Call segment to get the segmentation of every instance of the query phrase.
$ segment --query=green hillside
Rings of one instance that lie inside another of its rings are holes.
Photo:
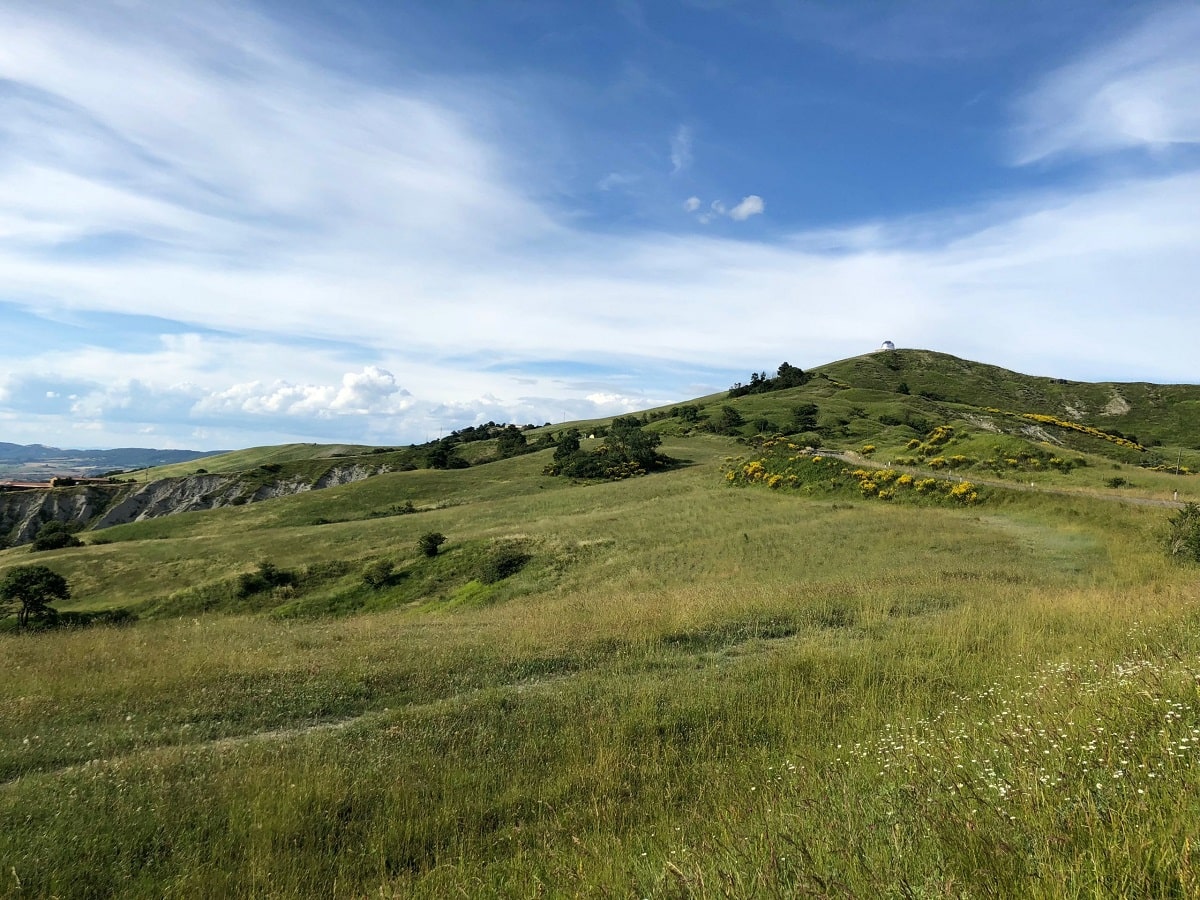
[[[33,554],[25,547],[0,551],[0,575],[36,563],[67,577],[73,597],[58,608],[80,627],[0,633],[0,895],[119,897],[578,897],[1195,896],[1200,886],[1190,847],[1200,808],[1200,706],[1194,682],[1200,643],[1200,569],[1164,552],[1169,517],[1199,494],[1200,477],[1144,464],[1151,452],[1195,462],[1200,425],[1181,416],[1171,431],[1138,411],[1154,387],[1065,385],[919,351],[896,351],[818,367],[801,384],[650,409],[642,417],[674,464],[641,477],[588,481],[544,474],[560,444],[498,459],[499,436],[462,445],[469,468],[407,468],[327,489],[85,533],[85,546]],[[288,446],[203,461],[210,471],[275,472],[417,451]],[[1125,416],[1083,416],[1113,388],[1131,405]],[[608,421],[583,423],[582,453],[606,447]],[[1176,411],[1197,388],[1158,388]],[[435,556],[418,548],[427,533],[447,538]],[[564,441],[565,425],[526,433]]]
[[[854,387],[894,392],[903,384],[913,394],[964,406],[1001,409],[1021,413],[1040,413],[1090,425],[1105,431],[1123,433],[1147,446],[1170,445],[1200,449],[1200,385],[1160,385],[1145,383],[1083,383],[1054,378],[1022,375],[1004,369],[926,350],[898,350],[866,355],[819,367],[815,371]]]
[[[141,481],[150,481],[163,478],[180,477],[194,474],[199,470],[212,473],[231,474],[245,472],[264,465],[281,464],[300,460],[323,459],[369,453],[372,448],[364,445],[326,445],[302,443],[288,444],[249,448],[208,457],[198,460],[140,470],[124,476]]]

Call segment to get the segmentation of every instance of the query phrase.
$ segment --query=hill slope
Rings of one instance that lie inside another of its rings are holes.
[[[785,389],[646,413],[678,466],[644,477],[584,484],[542,474],[552,448],[462,469],[393,471],[328,489],[123,525],[89,536],[89,545],[31,555],[25,548],[0,551],[0,572],[37,562],[68,578],[76,620],[117,607],[142,617],[129,625],[0,635],[0,851],[9,891],[37,896],[1030,896],[1191,896],[1197,884],[1189,843],[1200,795],[1194,662],[1200,652],[1200,582],[1161,551],[1165,509],[1112,501],[1191,492],[1193,479],[1143,469],[1104,453],[1146,455],[1093,434],[1049,426],[1097,447],[1086,466],[1023,468],[1019,479],[1072,494],[982,487],[969,505],[859,492],[845,465],[758,436],[754,418],[816,417],[804,433],[862,454],[861,437],[944,452],[979,447],[971,479],[991,450],[1046,449],[993,396],[953,402],[848,382],[840,371]],[[771,455],[828,469],[819,484],[732,486],[724,475]],[[727,405],[746,414],[741,436],[703,430]],[[417,549],[429,531],[448,537],[435,557]],[[934,455],[911,451],[935,479]],[[284,469],[340,462],[294,459]]]

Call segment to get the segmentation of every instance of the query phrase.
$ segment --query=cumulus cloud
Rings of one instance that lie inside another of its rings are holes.
[[[1200,143],[1200,63],[1200,6],[1185,4],[1160,9],[1132,33],[1095,49],[1046,76],[1018,105],[1019,125],[1017,163],[1028,163],[1061,154],[1094,154],[1135,147],[1160,148],[1176,144]]]
[[[743,221],[752,216],[762,214],[764,210],[764,203],[762,198],[757,195],[749,195],[729,211],[729,216],[736,221]]]
[[[399,386],[391,372],[371,366],[356,373],[345,373],[339,385],[296,384],[280,380],[268,384],[253,382],[235,385],[201,399],[194,407],[198,414],[234,414],[323,418],[350,415],[378,415],[402,412],[409,404],[410,393]]]
[[[702,204],[700,197],[692,196],[686,200],[683,206],[684,210],[688,212],[694,212],[698,210]]]

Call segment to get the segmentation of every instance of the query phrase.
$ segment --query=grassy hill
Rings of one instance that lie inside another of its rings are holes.
[[[88,546],[32,555],[23,548],[0,552],[0,570],[40,562],[67,576],[75,595],[64,611],[133,610],[132,625],[0,635],[0,873],[0,894],[84,896],[925,896],[1193,896],[1199,888],[1190,843],[1200,809],[1200,711],[1193,674],[1200,641],[1197,569],[1168,559],[1161,543],[1171,496],[1196,497],[1195,478],[1139,467],[1147,453],[1096,435],[1019,417],[1028,413],[1144,436],[1149,419],[1072,418],[1059,403],[1097,403],[1104,391],[1022,396],[1044,382],[915,350],[832,363],[803,385],[734,398],[712,397],[645,413],[677,467],[644,477],[588,484],[542,475],[551,448],[464,469],[397,471],[322,491],[127,525],[88,535]],[[976,498],[862,488],[869,477],[974,483]],[[1181,419],[1162,449],[1194,449],[1196,424]],[[704,430],[728,405],[746,420],[729,435]],[[434,530],[448,537],[437,557],[421,554],[417,538]],[[819,407],[803,432],[787,428],[797,406]],[[805,457],[801,441],[858,457]],[[765,418],[790,433],[780,441],[754,423]],[[250,471],[272,462],[258,451],[240,462]],[[909,394],[896,392],[894,359],[900,359]],[[781,481],[740,475],[756,463]],[[1132,410],[1142,395],[1119,385]]]
[[[298,461],[321,460],[370,453],[373,448],[363,445],[293,443],[289,444],[249,448],[206,457],[202,459],[144,469],[122,476],[141,481],[150,481],[163,478],[180,477],[194,474],[199,470],[215,473],[229,474],[246,472],[265,465],[277,465]]]

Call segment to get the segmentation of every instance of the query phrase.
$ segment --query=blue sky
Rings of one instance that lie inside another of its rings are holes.
[[[804,368],[869,351],[886,339],[1040,374],[1083,380],[1196,381],[1200,293],[1200,5],[1132,2],[762,2],[727,0],[209,2],[0,0],[0,440],[66,446],[236,447],[296,440],[408,443],[488,420],[538,423],[620,413],[708,394],[785,360]]]

